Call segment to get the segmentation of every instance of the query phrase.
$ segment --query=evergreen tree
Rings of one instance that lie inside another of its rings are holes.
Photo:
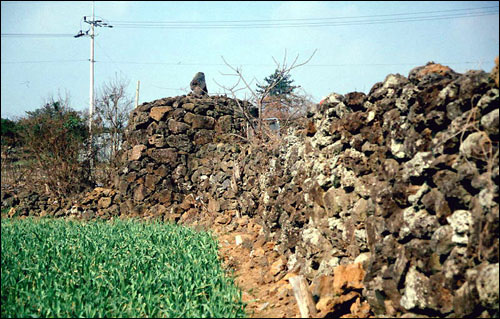
[[[262,85],[257,84],[257,92],[262,94],[266,92],[270,87],[269,94],[271,96],[286,96],[292,93],[294,89],[298,88],[300,86],[294,86],[291,84],[295,81],[290,79],[290,74],[283,75],[283,73],[277,68],[274,73],[270,76],[266,77],[264,80],[267,84],[260,86]]]

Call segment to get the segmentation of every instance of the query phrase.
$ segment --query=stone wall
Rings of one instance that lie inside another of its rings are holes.
[[[221,96],[196,97],[192,95],[166,98],[142,104],[131,113],[112,189],[99,188],[77,200],[60,204],[58,210],[40,206],[42,214],[68,215],[103,218],[140,216],[187,223],[207,212],[216,216],[247,215],[262,225],[267,240],[276,242],[275,250],[286,259],[286,272],[301,274],[308,278],[321,315],[331,314],[334,306],[315,288],[337,280],[342,269],[359,269],[353,263],[362,265],[364,287],[336,287],[336,293],[360,296],[368,302],[374,314],[385,316],[498,316],[499,240],[498,182],[499,100],[497,73],[491,74],[474,70],[460,75],[446,66],[430,63],[412,70],[407,77],[397,74],[389,74],[383,82],[375,84],[369,93],[333,94],[324,102],[308,112],[308,125],[302,129],[291,129],[278,140],[258,144],[245,142],[245,122],[237,111],[244,102]]]
[[[437,64],[429,64],[412,70],[408,77],[390,74],[383,82],[375,84],[368,95],[357,92],[341,95],[332,94],[325,104],[319,105],[309,113],[309,124],[302,134],[286,137],[277,157],[262,155],[255,158],[268,158],[267,166],[248,159],[249,167],[267,167],[258,174],[260,188],[257,209],[267,232],[278,242],[277,250],[288,258],[288,271],[298,270],[313,282],[331,274],[335,266],[360,261],[366,270],[364,294],[375,314],[385,315],[418,314],[441,316],[498,315],[498,238],[499,228],[498,193],[499,171],[498,167],[499,113],[498,86],[488,73],[476,71],[459,74],[448,68]]]
[[[114,184],[119,193],[120,211],[122,215],[159,217],[163,219],[177,221],[184,215],[194,215],[202,206],[214,206],[214,198],[225,198],[217,201],[217,210],[236,209],[236,194],[231,185],[232,170],[238,164],[231,160],[231,154],[240,150],[239,142],[245,134],[245,125],[240,113],[234,111],[239,109],[237,102],[243,107],[247,107],[246,102],[234,100],[223,96],[211,97],[196,97],[190,95],[162,99],[142,104],[131,113],[130,119],[121,153],[121,160]]]
[[[336,266],[360,262],[365,270],[363,297],[369,302],[373,312],[380,315],[423,314],[437,316],[498,315],[498,87],[490,74],[474,70],[460,75],[446,66],[431,63],[412,70],[407,77],[397,74],[388,75],[384,81],[374,85],[369,94],[354,92],[344,95],[334,94],[308,114],[309,124],[302,130],[290,130],[277,145],[243,143],[232,134],[243,134],[242,119],[234,116],[235,103],[231,99],[216,97],[197,99],[190,97],[169,98],[142,105],[132,115],[123,158],[124,164],[116,180],[116,186],[123,199],[120,211],[184,221],[205,210],[222,215],[233,212],[255,218],[263,226],[267,238],[277,243],[275,248],[287,261],[287,271],[305,275],[314,285],[332,275]]]

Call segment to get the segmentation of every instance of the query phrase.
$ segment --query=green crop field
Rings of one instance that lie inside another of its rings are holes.
[[[136,221],[88,222],[65,220],[41,219],[10,220],[1,219],[1,317],[197,317],[245,317],[245,306],[241,299],[241,291],[234,285],[234,279],[225,272],[217,256],[217,242],[210,234],[171,224],[147,223]]]

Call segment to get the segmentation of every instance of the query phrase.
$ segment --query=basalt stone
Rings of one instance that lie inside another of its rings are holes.
[[[492,138],[498,141],[499,125],[499,115],[500,111],[498,108],[485,115],[481,118],[481,124],[484,128],[487,133],[490,134],[490,138]]]
[[[211,130],[201,129],[195,133],[193,142],[194,142],[195,145],[203,145],[212,142],[215,134],[215,132]]]
[[[476,283],[477,290],[481,304],[488,309],[491,309],[491,316],[498,316],[499,312],[499,264],[497,263],[495,264],[484,264],[479,267],[478,272]]]
[[[344,99],[344,103],[354,111],[364,110],[363,109],[363,105],[366,100],[366,96],[364,93],[360,92],[353,92],[346,94]]]
[[[483,94],[487,92],[489,85],[488,73],[482,71],[474,70],[470,70],[464,74],[456,80],[457,83],[460,87],[460,97],[465,100],[473,98],[474,95],[479,94]]]
[[[197,72],[190,83],[190,87],[192,91],[192,93],[196,96],[203,96],[208,94],[207,87],[205,79],[205,76],[203,72]]]
[[[479,303],[479,298],[478,294],[477,289],[473,283],[467,281],[455,292],[453,300],[453,309],[456,315],[460,317],[468,316],[472,314],[475,310]]]
[[[400,239],[404,239],[408,236],[425,239],[430,239],[431,236],[435,229],[439,228],[439,223],[436,216],[430,215],[427,211],[423,210],[416,211],[414,207],[409,207],[403,211],[404,226],[401,229],[400,234]]]
[[[109,207],[110,206],[112,202],[112,198],[110,197],[103,197],[99,199],[98,204],[98,208],[104,209]]]
[[[434,233],[431,238],[430,247],[436,254],[441,255],[445,255],[449,254],[455,245],[452,240],[453,234],[453,228],[449,225],[445,225],[439,227]]]
[[[225,116],[221,116],[217,121],[215,128],[216,131],[220,133],[230,133],[232,128],[232,116],[230,115],[223,115]]]
[[[159,132],[158,127],[159,126],[158,123],[153,121],[148,126],[146,130],[149,137]]]
[[[409,73],[408,79],[413,82],[417,83],[424,80],[429,78],[430,75],[434,75],[445,78],[452,79],[457,78],[458,74],[450,68],[437,63],[432,62],[428,62],[425,66],[421,66],[413,68]]]
[[[481,132],[474,132],[467,136],[467,137],[460,146],[460,153],[469,158],[481,158],[485,159],[487,155],[484,151],[488,149],[491,142],[489,138],[485,134]]]
[[[185,109],[181,108],[176,108],[171,112],[170,117],[171,118],[177,121],[181,122],[186,115],[187,113]],[[190,114],[192,114],[191,112]]]
[[[214,128],[215,120],[211,117],[200,115],[187,116],[191,113],[187,113],[189,114],[186,114],[185,119],[186,123],[190,123],[191,124],[193,129],[212,129]]]
[[[160,178],[158,176],[150,174],[149,174],[145,176],[145,181],[144,185],[149,189],[154,191],[157,183],[158,183]]]
[[[148,136],[146,130],[142,129],[137,129],[139,130],[135,130],[129,133],[128,138],[128,139],[130,145],[147,144],[148,138]],[[148,126],[146,125],[145,125],[144,128]]]
[[[150,115],[150,117],[157,121],[160,121],[164,119],[166,113],[172,110],[172,107],[168,106],[165,106],[161,107],[155,107],[151,108]]]
[[[404,181],[410,180],[410,178],[417,178],[421,176],[425,170],[429,168],[433,162],[434,158],[431,152],[418,152],[413,158],[405,163],[402,168],[403,172],[402,176]]]
[[[188,111],[190,111],[194,110],[195,106],[195,104],[193,103],[184,103],[182,106],[182,108]]]
[[[135,116],[140,112],[149,112],[150,110],[154,105],[154,103],[143,103],[137,107],[137,108],[130,113],[134,116]]]
[[[213,110],[214,109],[214,105],[212,102],[208,101],[204,101],[204,103],[196,105],[195,110],[194,108],[194,113],[201,115],[209,115],[209,110]],[[212,113],[213,115],[213,112]]]
[[[196,115],[194,113],[188,112],[186,113],[184,110],[185,116],[184,114],[183,120],[185,123],[192,124],[192,122],[193,122]]]
[[[449,170],[445,170],[439,171],[433,176],[433,181],[437,186],[441,193],[445,194],[445,197],[452,197],[455,199],[454,202],[450,202],[454,205],[454,208],[467,207],[468,203],[470,202],[471,196],[464,188],[461,184],[458,174]]]
[[[180,134],[182,135],[171,135],[166,138],[166,141],[169,146],[177,149],[178,150],[183,151],[189,153],[193,149],[193,145],[191,141],[188,136],[184,135]]]
[[[443,125],[447,125],[449,121],[447,121],[446,114],[446,113],[442,111],[433,110],[426,114],[425,119],[425,123],[428,128],[432,128],[434,130],[439,130],[445,127]]]
[[[181,164],[182,165],[177,166],[174,170],[172,174],[172,178],[179,181],[183,179],[187,172],[187,170],[185,166]]]
[[[493,110],[498,109],[500,103],[499,98],[499,90],[496,88],[494,88],[489,90],[481,97],[477,103],[477,105],[481,110],[482,114],[486,114]]]
[[[433,188],[426,194],[422,198],[422,202],[426,209],[431,212],[435,213],[439,220],[442,221],[451,214],[451,210],[443,194],[437,189]]]
[[[463,110],[462,109],[464,108],[462,99],[457,101],[454,101],[447,104],[446,105],[446,115],[448,119],[452,121],[458,118],[463,114]]]
[[[129,156],[129,160],[133,161],[138,160],[140,159],[147,147],[144,145],[135,145],[132,150]]]
[[[149,138],[148,143],[151,145],[153,145],[158,148],[162,148],[166,146],[167,144],[167,142],[163,134],[155,134]]]
[[[190,128],[190,126],[189,125],[182,122],[175,121],[174,119],[170,119],[168,122],[168,127],[171,132],[175,134],[179,134],[184,132]]]
[[[147,113],[141,112],[133,118],[132,125],[132,129],[135,130],[139,130],[147,127],[149,123],[150,119],[149,115]]]
[[[175,149],[171,148],[168,148],[164,149],[148,149],[147,154],[148,152],[148,156],[155,160],[156,162],[168,164],[173,165],[176,163],[177,159],[177,153]]]
[[[146,194],[146,189],[144,185],[142,183],[135,188],[133,198],[135,202],[141,202],[145,199],[147,192]]]
[[[468,235],[470,235],[472,223],[473,225],[472,215],[470,211],[462,210],[456,210],[452,215],[447,218],[447,220],[453,229],[454,233],[452,237],[452,242],[461,245],[468,245]]]
[[[457,100],[459,96],[459,86],[454,82],[448,84],[445,88],[440,91],[438,96],[436,100],[436,103],[441,106],[450,104]]]

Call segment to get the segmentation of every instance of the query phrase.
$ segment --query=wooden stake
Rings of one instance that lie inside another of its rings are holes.
[[[136,109],[138,105],[139,95],[139,91],[140,81],[137,81],[136,96],[135,103],[135,107]]]
[[[293,289],[295,298],[296,298],[300,313],[302,318],[309,318],[317,315],[315,304],[313,300],[311,292],[309,291],[307,283],[303,276],[299,275],[294,277],[289,278],[289,281]]]

